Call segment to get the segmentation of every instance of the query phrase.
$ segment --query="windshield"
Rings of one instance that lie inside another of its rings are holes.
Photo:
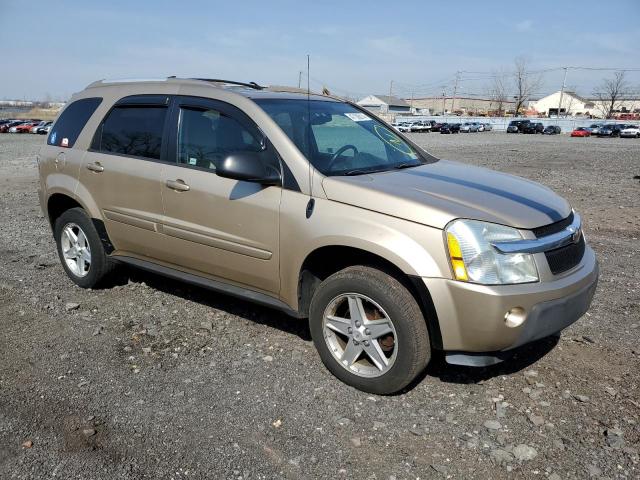
[[[415,166],[425,163],[423,156],[414,148],[385,125],[347,103],[318,100],[294,99],[256,99],[255,101],[280,127],[310,161],[314,167],[327,176],[342,175],[355,175]],[[311,119],[309,123],[309,112]]]

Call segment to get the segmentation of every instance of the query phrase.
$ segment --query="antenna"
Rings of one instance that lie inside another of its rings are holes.
[[[311,157],[311,116],[310,93],[310,55],[307,53],[307,123],[307,148],[308,156]],[[309,194],[310,198],[306,208],[306,218],[308,219],[312,215],[315,203],[313,198],[312,185],[313,177],[312,172],[311,159],[307,158],[309,165]]]
[[[311,55],[307,54],[307,111],[307,122],[308,120],[307,129],[307,151],[311,157],[311,118],[310,95],[310,56]],[[311,198],[312,196],[312,175],[311,162],[309,157],[309,192]]]

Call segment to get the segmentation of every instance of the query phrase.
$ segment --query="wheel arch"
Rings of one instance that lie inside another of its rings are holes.
[[[307,316],[313,294],[320,283],[329,276],[349,266],[364,265],[378,269],[400,281],[415,298],[422,311],[430,336],[432,347],[438,349],[442,349],[442,343],[440,329],[436,311],[430,293],[421,278],[416,275],[406,273],[399,265],[385,257],[365,249],[346,245],[335,244],[321,246],[308,253],[299,270],[298,283],[298,310],[302,315]]]
[[[73,192],[66,188],[50,188],[47,189],[47,195],[45,204],[46,208],[46,214],[52,227],[60,214],[69,208],[80,207],[92,218],[102,220],[100,210],[94,200],[90,195],[81,196]],[[86,190],[83,191],[87,194]]]
[[[88,208],[87,204],[71,193],[63,190],[51,193],[48,197],[46,203],[46,213],[53,232],[56,220],[66,211],[72,208],[80,208],[84,210],[90,218],[102,242],[107,254],[110,254],[115,249],[109,237],[102,219],[93,212],[99,213],[97,206],[93,202],[93,209]]]

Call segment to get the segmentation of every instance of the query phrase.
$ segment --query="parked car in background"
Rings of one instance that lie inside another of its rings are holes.
[[[531,134],[543,133],[544,129],[544,125],[542,123],[538,122],[534,123],[535,122],[527,122],[522,124],[521,129],[522,133]]]
[[[0,133],[5,133],[9,132],[10,129],[22,124],[24,122],[21,120],[13,120],[9,122],[1,125],[0,126]]]
[[[640,138],[640,126],[636,125],[626,125],[621,129],[620,133],[620,137],[629,138]]]
[[[524,127],[531,122],[529,121],[531,120],[512,120],[509,124],[507,128],[507,133],[516,133],[523,132]]]
[[[478,124],[474,122],[465,122],[460,126],[460,130],[459,131],[463,133],[473,133],[478,132]]]
[[[597,135],[598,133],[600,128],[604,126],[606,124],[600,123],[595,123],[589,126],[592,136],[593,135]]]
[[[578,127],[571,132],[571,137],[587,137],[591,136],[591,132],[589,128],[585,127]]]
[[[548,125],[550,126],[545,127],[542,133],[547,135],[560,134],[561,132],[561,128],[558,126]]]
[[[431,123],[428,121],[417,121],[410,124],[410,132],[417,133],[426,133],[430,132],[431,128]]]
[[[624,126],[619,124],[607,124],[598,129],[597,137],[616,137],[620,136],[620,133]]]
[[[32,127],[38,125],[38,122],[32,121],[28,121],[14,127],[9,131],[12,133],[28,133],[30,132]]]
[[[431,132],[440,132],[441,126],[447,124],[444,122],[434,122],[432,125]]]
[[[445,123],[441,125],[440,129],[440,133],[443,134],[453,134],[460,133],[461,124],[457,123]]]
[[[48,122],[45,122],[45,124],[37,128],[35,133],[40,134],[48,134],[53,124],[52,120]]]
[[[30,128],[29,133],[35,134],[37,133],[37,129],[41,127],[43,127],[48,123],[45,121],[40,121],[35,125]]]
[[[483,130],[486,131],[492,131],[493,129],[492,124],[488,123],[484,123],[483,126]]]

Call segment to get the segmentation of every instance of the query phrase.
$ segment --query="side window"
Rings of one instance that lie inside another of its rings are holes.
[[[160,159],[164,124],[168,108],[161,106],[134,106],[124,105],[114,107],[107,116],[98,131],[94,140],[93,148],[102,152],[128,155],[153,159]]]
[[[236,120],[217,110],[188,108],[182,107],[180,111],[180,117],[178,135],[178,163],[215,170],[217,165],[229,154],[240,152],[261,152],[264,148],[258,134],[249,130]]]
[[[47,142],[49,145],[66,147],[70,148],[73,147],[80,133],[89,119],[93,114],[102,101],[102,98],[94,97],[77,100],[67,106],[57,120],[48,137]]]

